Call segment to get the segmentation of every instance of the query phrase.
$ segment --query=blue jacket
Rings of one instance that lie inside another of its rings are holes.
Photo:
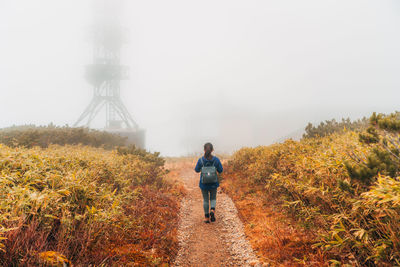
[[[221,163],[218,157],[213,156],[211,160],[206,159],[204,156],[203,157],[199,159],[195,168],[195,170],[198,174],[201,170],[201,169],[203,166],[201,159],[203,160],[203,162],[206,166],[210,166],[214,165],[216,168],[218,173],[222,173],[223,172],[223,168]],[[210,184],[205,184],[201,183],[201,178],[200,176],[199,187],[202,189],[207,190],[211,189],[215,189],[219,187],[219,182]]]

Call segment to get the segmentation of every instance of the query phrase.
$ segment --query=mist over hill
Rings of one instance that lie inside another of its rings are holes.
[[[400,36],[398,32],[400,21],[398,1],[324,1],[312,0],[300,1],[204,1],[200,3],[180,0],[164,1],[158,0],[154,2],[142,1],[126,1],[121,19],[129,37],[121,52],[121,64],[129,66],[129,80],[121,82],[121,99],[140,127],[146,129],[146,147],[153,151],[160,151],[165,155],[180,155],[200,151],[204,141],[213,141],[217,150],[229,152],[243,146],[253,146],[272,143],[304,128],[308,122],[316,123],[322,120],[348,118],[354,119],[369,115],[374,111],[387,113],[399,109]],[[92,61],[92,45],[86,41],[92,20],[93,1],[5,0],[0,3],[0,59],[1,94],[3,101],[0,107],[0,127],[29,124],[46,125],[52,122],[56,125],[73,125],[90,101],[94,91],[84,78],[85,66]],[[97,119],[92,127],[103,129],[104,123]],[[100,113],[99,119],[106,116]]]

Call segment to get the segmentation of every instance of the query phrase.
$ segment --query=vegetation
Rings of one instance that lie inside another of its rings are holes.
[[[35,144],[43,144],[45,148],[35,147],[29,148],[0,145],[0,265],[16,266],[21,265],[62,265],[70,262],[76,265],[129,265],[151,266],[171,263],[177,252],[176,228],[178,221],[179,199],[182,192],[175,184],[165,179],[164,160],[157,155],[133,147],[110,150],[85,146],[60,145],[47,145],[53,142],[74,143],[74,130],[67,128],[54,128],[54,132],[63,132],[67,136],[57,136],[49,131],[50,126],[35,130],[26,130],[30,133],[37,132],[40,137],[48,136],[52,142],[24,141],[25,135],[17,131],[15,140],[29,147]],[[88,143],[97,145],[96,137],[88,136]],[[106,135],[109,141],[110,146],[116,139]],[[87,130],[80,129],[82,136],[87,135]]]
[[[58,127],[51,124],[47,126],[36,126],[32,125],[16,126],[0,129],[0,143],[13,147],[22,146],[30,148],[35,146],[39,146],[43,148],[47,147],[51,144],[66,145],[66,144],[75,145],[81,144],[96,147],[104,147],[108,149],[118,146],[123,146],[126,142],[126,138],[113,134],[102,131],[94,130],[86,128],[73,128],[66,126]]]
[[[334,119],[330,120],[326,120],[325,122],[321,122],[318,126],[315,126],[311,123],[308,124],[305,129],[306,134],[303,134],[303,138],[308,138],[323,137],[329,135],[333,133],[342,132],[346,130],[359,131],[365,129],[368,125],[368,119],[364,117],[364,118],[358,120],[352,121],[348,118],[347,119],[343,119],[339,122]]]
[[[284,253],[288,253],[300,263],[311,265],[319,265],[325,259],[329,259],[332,264],[346,263],[357,266],[391,266],[400,264],[400,183],[398,178],[400,130],[400,121],[398,112],[390,115],[372,115],[369,128],[361,133],[345,130],[320,137],[305,138],[298,142],[289,140],[284,143],[266,147],[244,148],[234,154],[228,166],[228,179],[223,181],[223,186],[233,198],[238,205],[246,224],[254,245],[261,255],[268,260],[281,263],[288,259],[281,255],[271,258],[272,243]],[[294,228],[286,228],[290,233],[278,233],[280,236],[272,236],[262,232],[263,236],[253,230],[256,217],[247,215],[250,208],[253,214],[268,214],[272,216],[283,211],[290,216],[285,219],[287,225],[291,224],[289,217],[298,222]],[[301,253],[292,247],[301,248]],[[247,203],[243,204],[243,199],[247,199]]]
[[[368,144],[373,149],[366,155],[362,155],[359,158],[356,154],[352,156],[353,162],[346,162],[346,167],[351,178],[354,179],[359,180],[368,185],[372,182],[375,181],[378,174],[383,174],[394,178],[399,176],[400,160],[400,113],[398,112],[388,115],[374,113],[370,119],[370,127],[364,132],[360,133],[359,137],[359,141],[364,144]]]
[[[177,251],[176,231],[180,196],[184,192],[177,182],[179,178],[175,160],[170,158],[168,165],[172,167],[172,180],[166,179],[165,161],[157,154],[132,147],[120,146],[126,142],[123,138],[102,132],[49,125],[44,127],[24,126],[0,130],[0,177],[0,265],[59,265],[71,263],[77,265],[136,265],[155,266],[172,263]],[[374,113],[369,120],[334,122],[328,121],[316,127],[308,125],[304,138],[299,141],[288,140],[281,144],[240,149],[229,160],[222,186],[235,202],[253,246],[264,261],[286,265],[321,265],[329,262],[334,265],[349,264],[353,266],[387,266],[400,265],[400,126],[400,112],[387,115]]]

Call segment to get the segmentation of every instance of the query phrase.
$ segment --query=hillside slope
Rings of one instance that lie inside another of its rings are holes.
[[[388,152],[382,153],[377,144],[371,145],[361,141],[358,133],[347,130],[321,137],[307,138],[300,141],[289,140],[284,143],[265,147],[244,148],[236,152],[228,164],[226,178],[222,183],[224,190],[234,199],[246,227],[246,231],[259,255],[264,261],[279,265],[290,265],[303,264],[317,266],[330,263],[338,264],[345,263],[357,266],[392,266],[400,263],[400,241],[398,237],[400,221],[400,183],[396,177],[397,172],[392,170],[399,150],[392,146]],[[383,125],[395,125],[387,122]]]
[[[118,150],[108,151],[101,148],[78,146],[62,146],[52,145],[44,149],[37,147],[28,149],[19,147],[13,148],[0,144],[0,265],[5,266],[48,264],[70,262],[76,265],[116,265],[134,264],[139,265],[155,265],[172,262],[177,252],[176,227],[180,196],[182,192],[175,184],[165,179],[164,160],[157,155],[134,149],[122,148]]]

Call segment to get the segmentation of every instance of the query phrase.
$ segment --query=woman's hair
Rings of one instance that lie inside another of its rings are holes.
[[[204,144],[205,157],[208,158],[211,154],[213,150],[213,146],[212,144],[208,142],[209,143]]]

